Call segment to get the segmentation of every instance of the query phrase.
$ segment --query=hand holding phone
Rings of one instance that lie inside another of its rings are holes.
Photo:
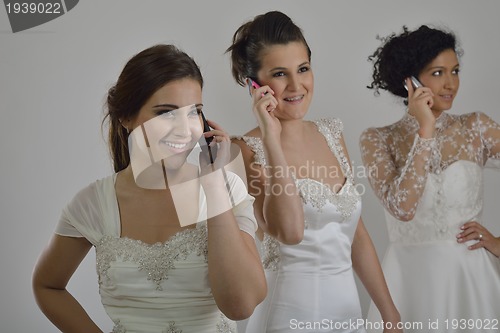
[[[250,78],[247,78],[247,82],[250,96],[252,96],[252,88],[257,89],[261,87],[257,82]]]
[[[415,76],[411,76],[410,79],[412,83],[413,88],[416,89],[424,86],[420,83],[420,82]],[[404,84],[405,89],[408,91],[408,88],[406,82]]]
[[[200,145],[202,149],[208,156],[208,160],[210,164],[213,164],[217,156],[217,145],[211,146],[210,147],[210,143],[213,141],[213,137],[205,137],[205,139],[206,145],[200,143]],[[202,111],[200,111],[203,123],[203,131],[204,133],[210,131],[211,129]]]

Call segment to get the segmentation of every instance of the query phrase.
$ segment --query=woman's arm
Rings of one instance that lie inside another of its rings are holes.
[[[426,181],[433,156],[432,153],[436,151],[435,139],[423,139],[416,133],[414,140],[403,167],[397,168],[394,158],[391,153],[389,145],[378,129],[373,128],[369,128],[362,133],[360,140],[360,147],[363,163],[367,170],[368,179],[373,190],[384,206],[393,216],[402,221],[409,221],[413,219],[419,201],[424,191]]]
[[[249,195],[243,180],[238,175],[231,172],[226,172],[224,168],[230,160],[231,150],[229,136],[215,123],[210,121],[210,126],[215,129],[205,135],[213,135],[216,142],[219,146],[216,161],[212,164],[203,164],[201,182],[207,203],[208,253],[208,271],[210,284],[214,298],[220,310],[229,318],[235,320],[247,319],[253,312],[255,307],[265,298],[267,291],[266,280],[254,238],[248,233],[253,234],[257,228],[253,211],[253,198]]]
[[[249,234],[239,228],[238,221],[243,224],[248,223],[255,225],[253,218],[253,209],[251,197],[249,195],[233,209],[229,206],[221,211],[220,202],[229,202],[229,193],[224,185],[218,186],[212,181],[210,187],[204,187],[207,198],[207,204],[209,208],[208,231],[208,252],[209,280],[214,298],[221,311],[229,318],[235,320],[247,319],[253,312],[255,307],[265,298],[267,291],[266,280],[254,238]],[[210,213],[210,206],[219,206],[216,210],[224,212],[217,215]],[[219,176],[221,184],[225,181],[221,173],[213,176]],[[246,195],[246,189],[242,183],[242,187]]]
[[[67,237],[58,235],[54,235],[36,263],[32,279],[32,285],[35,299],[39,307],[49,320],[63,332],[81,333],[102,333],[75,298],[66,290],[67,283],[77,268],[92,246],[85,238]]]
[[[354,269],[381,314],[382,319],[385,323],[390,322],[394,328],[401,320],[399,313],[394,304],[386,283],[376,252],[371,239],[365,227],[360,217],[352,245],[352,251],[351,256]],[[402,330],[394,329],[384,329],[384,332],[402,332]]]
[[[252,110],[258,123],[259,135],[261,139],[266,160],[266,165],[261,168],[248,159],[248,153],[245,163],[254,168],[248,175],[256,188],[252,194],[256,199],[255,207],[261,229],[281,242],[287,244],[297,244],[302,240],[304,229],[304,219],[302,202],[284,154],[281,144],[281,122],[273,113],[278,103],[274,96],[274,91],[268,86],[263,86],[253,91],[252,96],[253,105]]]
[[[261,230],[267,233],[282,243],[290,245],[300,243],[303,237],[304,229],[304,214],[301,199],[286,161],[281,147],[279,141],[270,142],[266,145],[264,142],[264,147],[266,162],[266,166],[256,164],[254,160],[255,154],[242,140],[234,140],[232,141],[240,147],[242,153],[246,172],[249,193],[255,198],[254,207],[255,216]]]

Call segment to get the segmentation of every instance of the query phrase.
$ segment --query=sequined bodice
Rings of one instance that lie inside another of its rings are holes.
[[[282,270],[300,272],[323,270],[321,274],[329,274],[351,268],[350,248],[361,210],[361,202],[359,194],[356,190],[350,165],[339,141],[342,133],[342,124],[339,119],[328,118],[315,121],[318,130],[325,138],[330,149],[337,159],[346,178],[345,182],[339,192],[334,192],[329,186],[313,179],[305,178],[295,178],[295,183],[298,189],[304,205],[305,221],[304,238],[300,244],[288,246],[265,234],[262,244],[262,254],[264,269],[269,270]],[[261,139],[253,137],[241,137],[255,153],[254,160],[256,164],[266,165],[264,151]]]
[[[211,326],[211,332],[235,332],[234,324],[226,320],[218,309],[212,296],[207,276],[208,267],[207,260],[207,232],[206,223],[199,223],[196,228],[183,230],[164,243],[148,244],[138,240],[108,236],[104,236],[96,246],[96,256],[101,298],[106,311],[115,322],[114,333],[131,332],[157,332],[178,333],[184,330],[193,331]],[[125,301],[128,305],[128,311],[122,307]]]
[[[115,324],[112,332],[129,333],[223,333],[236,333],[236,323],[225,318],[218,308],[213,296],[208,277],[208,229],[206,220],[185,228],[162,243],[148,244],[142,241],[121,237],[121,217],[115,188],[117,173],[96,181],[79,191],[63,211],[56,231],[58,235],[69,237],[83,237],[95,246],[97,269],[101,299],[107,313]],[[257,225],[253,211],[253,198],[249,195],[244,183],[235,173],[227,172],[227,185],[234,201],[232,212],[239,229],[254,237]],[[202,190],[198,199],[199,211],[203,211],[207,204],[206,196]]]

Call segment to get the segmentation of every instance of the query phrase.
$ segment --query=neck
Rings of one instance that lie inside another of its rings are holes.
[[[436,119],[444,112],[444,110],[436,111],[438,110],[431,110],[433,114]]]
[[[302,141],[305,135],[305,122],[302,118],[297,120],[291,120],[281,121],[281,139],[289,141],[298,140]]]

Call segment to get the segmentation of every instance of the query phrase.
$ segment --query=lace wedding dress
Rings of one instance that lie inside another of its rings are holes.
[[[389,289],[404,323],[411,326],[404,332],[489,332],[493,328],[500,329],[498,321],[500,317],[500,259],[484,249],[468,250],[467,246],[476,242],[458,243],[456,237],[464,223],[470,221],[482,222],[483,196],[483,168],[485,164],[498,166],[500,155],[500,126],[484,114],[480,113],[457,115],[443,113],[436,119],[436,134],[434,139],[421,139],[417,133],[419,127],[415,118],[407,114],[399,121],[389,126],[364,130],[360,140],[363,162],[367,168],[371,185],[384,207],[390,242],[382,264]],[[375,306],[371,303],[367,322],[381,322],[380,316]],[[367,331],[379,332],[383,330],[371,330],[367,323]]]
[[[114,186],[116,174],[92,184],[78,193],[64,210],[56,231],[59,235],[74,237],[85,237],[95,246],[99,287],[102,302],[106,311],[115,324],[112,333],[236,333],[236,325],[220,312],[214,300],[208,280],[208,269],[207,256],[208,250],[206,221],[197,224],[195,228],[186,228],[163,243],[148,244],[141,241],[120,237],[120,215]],[[228,173],[231,189],[236,205],[233,211],[240,229],[254,236],[257,226],[253,212],[253,198],[248,195],[243,181],[233,174]],[[206,211],[206,201],[202,191],[200,197],[200,214]]]
[[[336,119],[322,119],[315,122],[318,130],[325,138],[332,152],[338,160],[346,179],[345,185],[335,194],[329,187],[313,179],[294,179],[302,197],[305,216],[304,239],[298,245],[285,245],[266,234],[263,240],[262,256],[268,284],[268,294],[264,302],[259,305],[248,321],[246,333],[311,332],[365,332],[362,325],[362,315],[351,263],[351,246],[361,211],[361,199],[354,186],[352,172],[339,140],[342,132],[342,123]],[[266,162],[261,138],[241,137],[255,153],[255,163],[265,166]]]

